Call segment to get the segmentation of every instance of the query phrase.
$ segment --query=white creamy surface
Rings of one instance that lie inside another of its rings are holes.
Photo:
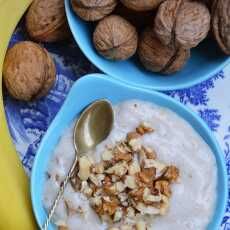
[[[180,183],[172,185],[173,194],[170,201],[170,209],[166,216],[156,217],[153,221],[152,230],[167,230],[171,229],[180,230],[205,230],[212,217],[215,208],[217,177],[217,170],[215,158],[210,148],[193,129],[190,125],[170,110],[142,101],[133,100],[124,102],[114,107],[115,117],[114,127],[109,137],[97,147],[94,153],[97,161],[100,161],[100,156],[107,145],[115,145],[117,141],[125,139],[127,133],[134,130],[141,122],[148,122],[155,131],[142,137],[141,139],[144,146],[148,146],[156,151],[159,160],[177,166],[180,170]],[[102,230],[106,229],[106,225],[101,223],[98,217],[90,207],[87,199],[81,194],[74,192],[69,184],[60,203],[56,212],[55,219],[57,224],[62,225],[68,225],[70,230],[81,229],[81,227],[88,230]],[[73,127],[70,127],[64,134],[56,148],[53,158],[50,162],[47,170],[50,177],[45,184],[43,202],[44,206],[49,209],[58,189],[58,183],[63,180],[74,156],[74,151],[72,139],[73,131]],[[75,209],[81,206],[84,211],[84,215],[67,215],[65,207],[65,201]]]

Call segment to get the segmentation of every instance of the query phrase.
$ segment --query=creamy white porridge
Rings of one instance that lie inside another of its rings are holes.
[[[131,100],[122,103],[114,107],[115,119],[113,130],[107,139],[97,146],[97,147],[90,156],[94,156],[93,162],[100,162],[103,155],[107,149],[116,146],[118,142],[125,140],[128,133],[134,130],[143,122],[148,124],[154,131],[140,136],[139,141],[140,144],[153,150],[157,155],[157,162],[159,161],[166,165],[175,165],[179,170],[180,177],[174,182],[170,184],[171,193],[167,209],[163,214],[147,215],[142,216],[138,215],[134,219],[121,220],[115,223],[109,224],[105,221],[102,222],[99,216],[91,206],[91,199],[87,198],[81,191],[77,192],[70,183],[68,185],[55,213],[54,222],[59,226],[64,226],[71,230],[83,228],[89,230],[107,230],[112,225],[123,230],[126,223],[133,227],[129,229],[142,229],[132,223],[145,222],[148,229],[157,230],[167,230],[171,229],[184,230],[205,230],[212,217],[214,211],[216,198],[217,172],[216,161],[209,147],[193,129],[188,123],[169,110],[144,101]],[[56,148],[47,170],[47,180],[44,185],[43,204],[46,209],[49,210],[58,190],[60,183],[64,178],[69,168],[74,157],[74,151],[72,138],[73,132],[73,127],[69,127],[65,132]],[[123,229],[119,226],[122,225]]]

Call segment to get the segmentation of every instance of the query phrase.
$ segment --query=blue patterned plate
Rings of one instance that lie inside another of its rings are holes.
[[[40,44],[48,49],[55,61],[57,70],[57,79],[55,85],[47,96],[35,102],[26,103],[17,101],[12,98],[4,90],[4,103],[6,115],[10,132],[17,151],[20,157],[26,171],[29,177],[32,167],[34,158],[41,140],[53,119],[65,100],[66,96],[71,88],[73,83],[84,74],[88,73],[99,72],[92,64],[90,64],[76,45],[74,41],[72,40],[64,44],[63,43],[55,44]],[[229,95],[230,77],[230,65],[209,79],[193,87],[186,89],[164,92],[166,94],[187,106],[197,113],[208,125],[215,135],[221,145],[225,158],[228,175],[230,175],[230,99]],[[29,39],[25,33],[23,21],[18,25],[11,39],[10,46],[17,42]],[[222,230],[230,230],[230,202],[229,200],[225,215],[219,229]]]

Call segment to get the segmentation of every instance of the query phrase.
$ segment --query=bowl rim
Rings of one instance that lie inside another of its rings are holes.
[[[230,64],[230,56],[225,58],[227,59],[226,60],[222,62],[219,66],[211,71],[207,74],[205,74],[201,77],[193,80],[189,80],[188,82],[179,83],[171,85],[166,86],[162,85],[146,84],[141,84],[141,85],[137,83],[129,81],[130,80],[125,80],[125,78],[115,76],[115,75],[106,68],[105,69],[102,65],[98,65],[96,60],[89,55],[85,50],[82,42],[80,42],[81,39],[79,34],[75,33],[74,32],[71,20],[70,18],[71,18],[70,0],[65,0],[65,9],[67,17],[68,24],[75,41],[82,52],[91,63],[92,63],[101,71],[114,79],[118,80],[126,84],[151,90],[162,91],[167,91],[183,89],[189,88],[209,79],[222,70],[229,64]],[[79,16],[74,15],[77,17]]]
[[[214,217],[210,222],[208,226],[208,230],[211,226],[211,230],[217,230],[220,225],[225,212],[226,207],[228,198],[228,182],[227,171],[225,163],[224,155],[222,150],[214,135],[205,122],[194,112],[192,110],[169,96],[159,92],[127,85],[117,80],[109,78],[104,74],[95,74],[87,74],[82,78],[74,83],[61,108],[57,115],[55,117],[43,138],[41,143],[38,149],[35,157],[31,175],[31,182],[30,186],[33,211],[37,222],[41,228],[41,214],[37,208],[37,204],[35,199],[36,195],[36,172],[39,167],[40,155],[42,155],[43,149],[50,136],[52,136],[53,129],[55,130],[56,123],[62,118],[63,119],[66,108],[71,105],[74,101],[70,98],[77,92],[79,96],[82,93],[78,90],[83,90],[87,88],[91,85],[96,86],[96,84],[100,85],[101,83],[108,84],[121,88],[130,90],[130,92],[135,91],[135,93],[143,93],[144,96],[150,96],[150,99],[144,99],[150,102],[155,103],[151,98],[155,97],[161,100],[159,105],[165,107],[172,109],[165,105],[160,105],[165,103],[177,109],[181,111],[184,115],[180,115],[178,111],[173,111],[192,126],[190,122],[185,119],[186,115],[193,119],[195,123],[201,127],[205,134],[210,140],[211,144],[208,144],[212,150],[213,153],[218,164],[217,163],[218,174],[220,173],[222,183],[221,192],[222,202],[218,208],[218,212],[215,210]],[[86,99],[92,101],[97,99],[87,95],[90,99]],[[60,137],[62,134],[61,130],[57,135]],[[198,131],[196,131],[201,137],[204,141],[204,139]],[[220,196],[217,191],[217,201]],[[48,153],[49,157],[51,157],[53,153]],[[136,99],[142,100],[137,95]],[[66,127],[71,123],[69,123],[64,125]],[[128,100],[122,98],[121,101]],[[76,117],[80,111],[74,115]],[[85,107],[88,104],[84,104]]]

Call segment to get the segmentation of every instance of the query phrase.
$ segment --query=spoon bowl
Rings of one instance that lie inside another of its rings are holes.
[[[112,105],[106,100],[99,100],[96,101],[88,107],[86,109],[77,121],[75,125],[74,132],[74,143],[75,149],[78,155],[81,156],[85,153],[91,149],[95,148],[97,144],[104,140],[109,134],[112,128],[114,118],[113,113]]]

